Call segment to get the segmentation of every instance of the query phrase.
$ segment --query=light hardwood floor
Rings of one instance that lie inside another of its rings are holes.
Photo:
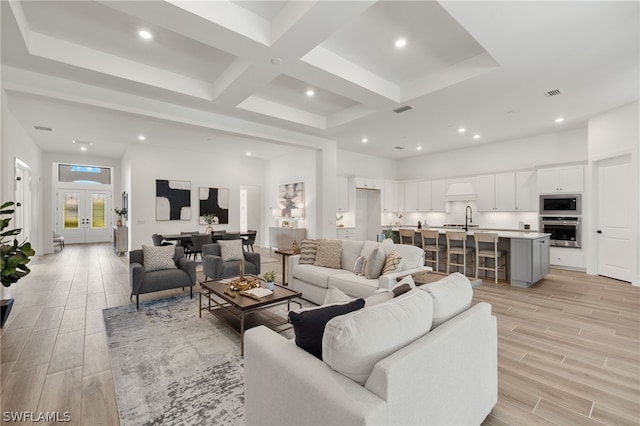
[[[640,425],[640,289],[625,283],[575,272],[553,270],[543,281],[529,289],[512,288],[502,281],[496,287],[490,279],[474,290],[474,302],[485,301],[491,303],[498,320],[499,346],[499,402],[486,420],[485,425],[576,424]],[[15,304],[8,323],[0,330],[1,376],[0,411],[71,412],[71,424],[94,425],[117,425],[118,415],[109,356],[101,309],[129,303],[128,266],[126,256],[116,257],[108,243],[87,245],[70,245],[55,254],[37,257],[32,263],[32,274],[7,290],[6,297],[15,297]],[[164,297],[181,292],[181,289],[141,296],[141,300]],[[280,271],[280,262],[264,264],[262,269]],[[259,249],[266,261],[269,251]]]

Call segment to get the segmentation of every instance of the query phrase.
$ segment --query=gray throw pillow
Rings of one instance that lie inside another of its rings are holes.
[[[242,245],[242,240],[219,240],[218,243],[220,247],[221,255],[223,262],[244,259],[244,255]]]
[[[378,247],[378,248],[372,251],[367,258],[365,265],[365,274],[366,278],[371,279],[375,279],[379,278],[386,260],[386,256],[382,247]]]
[[[175,246],[172,245],[168,246],[152,246],[142,245],[143,253],[143,265],[146,272],[168,269],[174,269],[177,268],[173,259],[175,252]]]

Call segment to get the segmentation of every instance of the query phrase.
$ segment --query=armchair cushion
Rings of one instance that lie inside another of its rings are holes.
[[[174,260],[175,248],[173,245],[169,246],[152,246],[142,245],[143,250],[144,266],[146,272],[168,269],[175,269],[176,265]]]
[[[244,258],[244,252],[242,246],[242,240],[238,239],[239,240],[219,240],[218,243],[220,247],[221,255],[223,262],[226,262],[235,260],[239,260]]]

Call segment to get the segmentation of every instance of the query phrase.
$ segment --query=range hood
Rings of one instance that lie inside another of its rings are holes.
[[[449,185],[445,198],[446,201],[468,201],[476,199],[475,188],[471,182],[462,182],[460,183],[453,183]]]

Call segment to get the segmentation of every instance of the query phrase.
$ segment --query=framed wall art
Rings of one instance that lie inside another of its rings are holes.
[[[199,187],[199,224],[203,225],[207,223],[203,220],[203,216],[208,213],[212,213],[216,215],[218,219],[217,224],[229,224],[229,188],[223,188]]]
[[[156,220],[160,221],[169,220],[191,220],[191,181],[163,180],[158,179],[156,182]]]
[[[300,218],[304,217],[304,184],[302,181],[297,183],[293,183],[280,185],[279,190],[279,203],[282,209],[282,217],[295,217]]]

